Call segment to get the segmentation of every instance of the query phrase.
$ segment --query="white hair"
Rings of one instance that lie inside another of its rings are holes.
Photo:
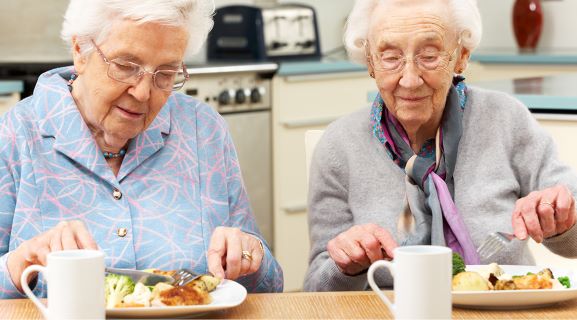
[[[351,60],[363,64],[367,64],[365,52],[364,44],[368,36],[372,13],[378,4],[388,0],[356,0],[353,9],[349,15],[345,29],[344,38],[344,43]],[[476,0],[447,0],[448,4],[448,9],[452,14],[455,24],[457,33],[461,35],[461,42],[464,47],[472,51],[478,46],[482,35],[482,24],[481,17]]]
[[[115,23],[128,18],[138,23],[147,23],[151,22],[169,26],[182,27],[186,29],[189,35],[186,55],[192,55],[199,51],[213,26],[213,15],[215,8],[213,0],[71,0],[65,14],[61,33],[61,37],[70,47],[72,43],[72,37],[76,36],[83,55],[88,54],[94,49],[90,42],[91,38],[98,43],[104,41]]]

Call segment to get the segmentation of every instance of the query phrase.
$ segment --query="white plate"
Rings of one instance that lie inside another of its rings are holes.
[[[107,317],[122,318],[170,318],[188,316],[210,312],[234,307],[240,305],[245,299],[247,295],[247,291],[243,286],[236,282],[231,280],[224,280],[211,294],[213,301],[209,304],[205,305],[183,306],[149,307],[125,308],[111,308],[106,310]]]
[[[452,294],[453,305],[459,307],[482,309],[512,309],[535,308],[573,299],[577,299],[577,271],[554,268],[549,268],[552,270],[554,277],[569,276],[572,288],[564,289],[517,290],[489,291],[454,291]],[[545,267],[533,266],[501,265],[506,273],[512,275],[524,275],[528,272],[537,273]],[[472,265],[467,267],[467,271],[475,271],[486,266]]]

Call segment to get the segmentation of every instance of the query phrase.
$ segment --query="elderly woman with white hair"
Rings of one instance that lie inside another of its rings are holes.
[[[310,266],[305,281],[305,289],[311,291],[346,290],[363,290],[368,287],[365,273],[371,263],[381,259],[392,259],[394,247],[409,245],[439,245],[449,247],[463,256],[467,264],[496,262],[504,264],[534,264],[525,241],[513,241],[501,252],[491,258],[480,257],[476,250],[490,233],[500,231],[513,233],[520,240],[530,237],[560,255],[577,257],[577,233],[574,195],[577,191],[577,177],[571,169],[559,161],[553,142],[521,103],[510,96],[466,86],[460,74],[466,69],[469,57],[481,39],[481,19],[475,0],[357,0],[349,17],[345,38],[346,46],[352,58],[367,65],[369,75],[375,79],[379,94],[370,108],[364,108],[331,124],[316,147],[310,172],[309,217],[311,244]],[[383,287],[393,286],[390,273],[376,273],[376,282]]]
[[[19,103],[0,119],[0,298],[22,297],[20,277],[24,269],[31,264],[45,264],[47,254],[52,251],[82,249],[101,249],[106,255],[106,264],[111,267],[140,269],[155,268],[165,270],[188,268],[200,273],[211,272],[217,276],[236,280],[253,292],[283,291],[282,271],[258,231],[243,184],[236,152],[224,120],[209,106],[183,94],[175,93],[189,77],[183,62],[185,55],[198,52],[212,26],[213,0],[71,0],[65,16],[61,37],[71,46],[74,66],[52,70],[40,76],[33,95]],[[30,280],[37,295],[45,295],[46,283],[40,278]]]

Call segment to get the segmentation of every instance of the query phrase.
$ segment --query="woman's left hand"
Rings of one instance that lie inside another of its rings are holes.
[[[214,231],[212,235],[207,254],[208,266],[210,272],[218,277],[234,280],[238,278],[258,271],[262,262],[264,254],[264,250],[259,239],[254,236],[241,231],[239,228],[217,227]]]
[[[575,224],[577,215],[574,197],[567,187],[562,185],[558,185],[539,191],[535,191],[523,198],[517,200],[512,218],[512,223],[515,236],[520,239],[524,240],[528,235],[534,239],[537,243],[541,243],[545,239],[561,234],[568,230]]]

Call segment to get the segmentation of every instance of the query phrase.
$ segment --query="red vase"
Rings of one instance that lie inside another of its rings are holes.
[[[522,51],[534,51],[537,45],[541,34],[543,23],[543,14],[540,0],[516,0],[513,9],[513,27],[516,40],[519,47]]]

